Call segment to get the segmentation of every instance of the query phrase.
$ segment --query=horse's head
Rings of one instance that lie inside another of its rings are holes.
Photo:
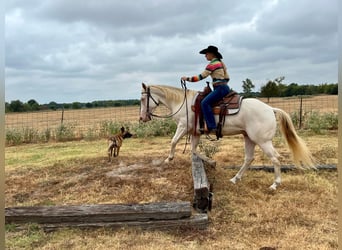
[[[152,114],[155,108],[159,105],[159,101],[156,95],[152,93],[150,87],[145,85],[146,84],[142,83],[141,106],[140,109],[140,120],[144,122],[150,121],[151,119]]]

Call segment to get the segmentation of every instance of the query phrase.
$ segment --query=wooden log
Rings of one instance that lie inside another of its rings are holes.
[[[47,224],[52,223],[104,223],[117,222],[138,221],[163,220],[174,220],[188,218],[191,216],[191,207],[190,202],[161,202],[157,203],[135,204],[113,204],[91,205],[54,206],[15,207],[5,208],[5,223],[43,223]]]
[[[113,229],[128,228],[140,228],[146,230],[161,230],[184,229],[194,228],[202,230],[206,229],[209,223],[207,214],[194,214],[193,216],[186,218],[171,220],[161,220],[139,221],[108,222],[88,223],[78,223],[72,222],[66,223],[44,224],[40,224],[44,231],[48,232],[57,230],[61,228],[76,227],[81,229],[84,228],[109,228]]]
[[[274,167],[272,166],[266,166],[262,165],[264,166],[252,166],[248,169],[250,170],[261,171],[271,172],[274,172]],[[317,170],[337,170],[337,166],[332,164],[328,165],[320,165],[316,166]],[[284,172],[295,170],[297,170],[299,169],[292,165],[285,166],[287,165],[283,165],[282,167],[281,165],[281,171]],[[235,169],[237,170],[241,168],[240,166],[226,166],[228,167],[224,167],[224,169]]]
[[[203,164],[202,159],[195,154],[193,154],[192,157],[192,172],[194,187],[194,208],[198,210],[199,211],[204,212],[208,209],[210,200],[210,185],[207,178]]]

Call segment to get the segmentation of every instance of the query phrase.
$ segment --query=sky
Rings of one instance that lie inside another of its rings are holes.
[[[280,76],[285,76],[283,83],[314,84],[337,83],[338,51],[338,0],[239,0],[218,0],[214,1],[194,0],[151,0],[147,1],[127,0],[123,1],[113,0],[8,0],[5,4],[5,97],[6,103],[16,99],[24,102],[33,99],[42,104],[53,101],[58,103],[87,102],[98,100],[115,100],[140,99],[141,83],[169,85],[180,87],[180,77],[198,75],[203,71],[208,63],[205,58],[199,51],[211,45],[217,46],[227,67],[230,78],[229,86],[236,91],[242,92],[242,81],[250,78],[255,86],[254,91],[260,91],[261,86]],[[210,77],[199,82],[186,84],[189,89],[202,90],[206,81],[211,81]]]

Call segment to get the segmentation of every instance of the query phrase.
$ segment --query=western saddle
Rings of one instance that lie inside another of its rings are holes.
[[[226,116],[229,115],[233,115],[238,113],[240,109],[241,103],[243,96],[240,96],[236,91],[230,91],[223,99],[214,104],[212,108],[214,115],[219,115],[219,121],[217,125],[217,131],[216,135],[218,139],[223,137],[222,133],[222,129],[224,125]],[[199,91],[194,99],[194,101],[191,107],[193,112],[195,112],[194,131],[194,135],[196,135],[197,125],[198,120],[200,128],[204,132],[204,117],[201,108],[201,101],[212,91],[209,85],[208,81],[206,86],[203,91]]]

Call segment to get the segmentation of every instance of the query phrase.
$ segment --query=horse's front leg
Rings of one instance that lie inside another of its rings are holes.
[[[165,161],[167,163],[169,163],[174,158],[175,150],[177,144],[182,137],[186,134],[187,130],[186,126],[182,125],[184,124],[179,124],[177,128],[176,132],[172,139],[171,144],[171,149],[169,155]]]
[[[196,150],[200,140],[200,135],[192,135],[191,144],[192,152],[193,154],[196,153]]]

